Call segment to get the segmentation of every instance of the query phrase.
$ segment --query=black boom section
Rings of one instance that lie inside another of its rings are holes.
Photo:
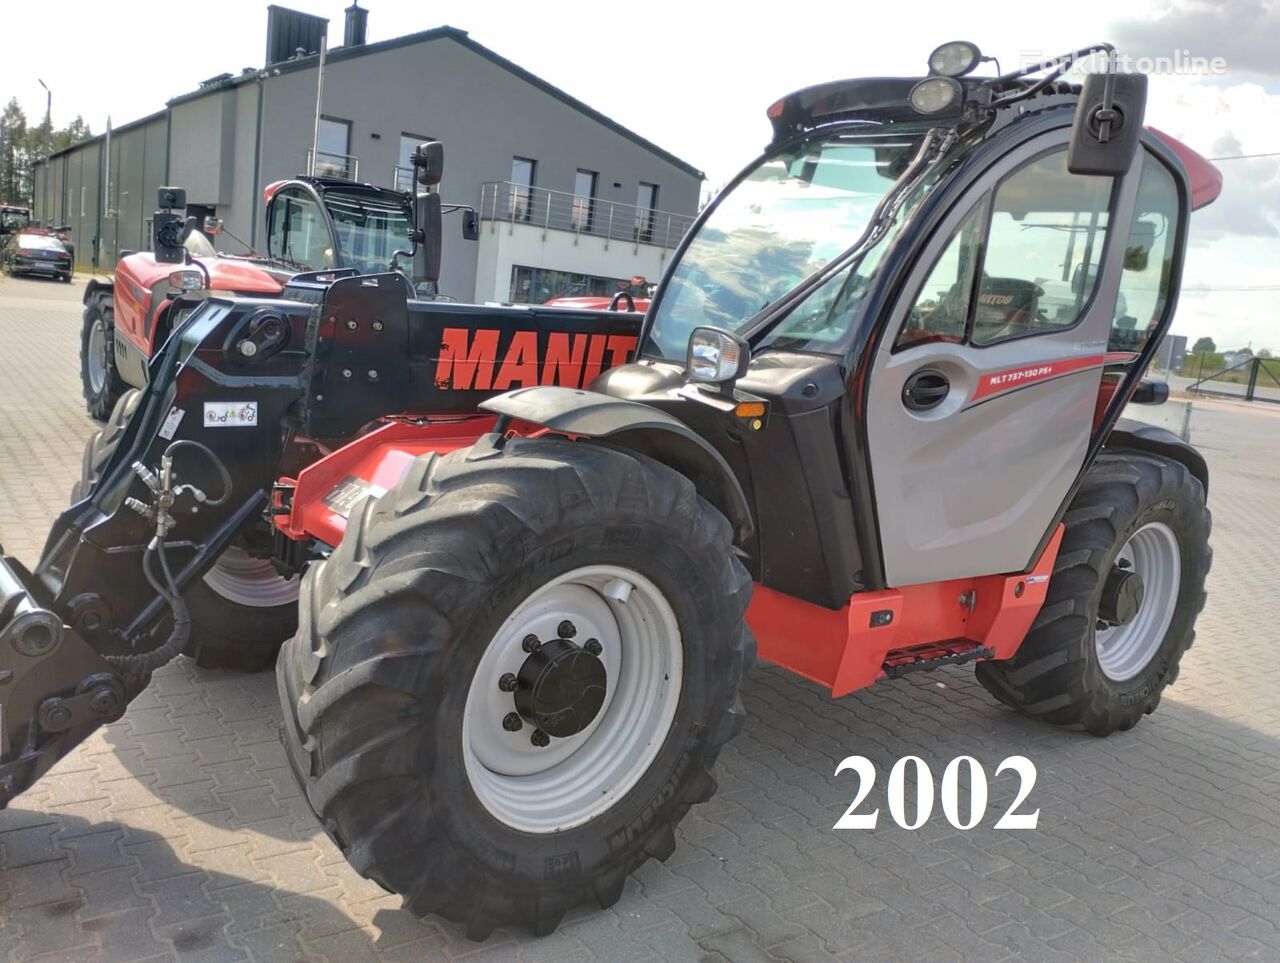
[[[641,315],[619,311],[592,311],[536,305],[469,305],[450,302],[406,300],[408,286],[400,274],[346,278],[333,283],[308,332],[308,347],[315,360],[303,412],[304,433],[322,439],[348,437],[377,418],[392,414],[473,414],[484,400],[509,390],[544,384],[575,388],[586,387],[605,370],[629,360],[635,351]]]

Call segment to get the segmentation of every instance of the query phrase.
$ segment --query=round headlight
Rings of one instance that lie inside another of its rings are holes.
[[[975,44],[965,41],[952,41],[937,47],[930,55],[928,63],[931,73],[949,77],[957,77],[967,74],[976,67],[981,58],[980,50]]]
[[[956,106],[960,103],[962,92],[961,84],[952,77],[936,76],[919,81],[911,90],[909,98],[912,107],[918,112],[924,114],[936,113]]]

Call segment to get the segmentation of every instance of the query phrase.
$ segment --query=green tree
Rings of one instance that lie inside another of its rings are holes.
[[[73,121],[63,129],[54,132],[52,140],[52,152],[57,152],[88,139],[93,135],[89,126],[83,119],[81,115],[77,115]]]
[[[11,98],[0,117],[0,202],[22,205],[30,201],[28,154],[29,133],[25,115],[16,98]]]
[[[1197,339],[1192,348],[1192,354],[1213,353],[1217,351],[1216,342],[1210,337],[1206,336]]]
[[[1270,359],[1274,356],[1270,349],[1262,348],[1256,353],[1257,358]]]

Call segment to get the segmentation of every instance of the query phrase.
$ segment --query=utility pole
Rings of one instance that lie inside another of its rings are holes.
[[[52,136],[51,115],[51,91],[41,78],[38,82],[46,91],[47,97],[44,169],[41,211],[43,226],[49,227],[48,197],[50,174],[51,134]]]

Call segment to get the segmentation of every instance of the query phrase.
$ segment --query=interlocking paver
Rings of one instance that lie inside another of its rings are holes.
[[[549,939],[503,930],[477,945],[447,920],[415,920],[374,883],[359,878],[318,828],[292,780],[279,740],[279,719],[272,676],[202,671],[183,658],[162,670],[122,720],[93,736],[0,818],[0,959],[141,960],[615,960],[1174,960],[1275,959],[1280,950],[1280,633],[1270,604],[1280,593],[1273,546],[1280,543],[1280,412],[1197,402],[1192,429],[1211,466],[1216,558],[1197,641],[1158,713],[1133,731],[1102,740],[1029,722],[993,703],[963,668],[945,669],[831,701],[818,687],[763,665],[746,682],[747,726],[716,767],[721,794],[687,818],[670,861],[642,868],[612,911],[576,908]],[[93,429],[78,399],[78,288],[0,278],[0,339],[15,361],[0,360],[0,532],[7,551],[32,561],[80,466],[81,441]],[[989,817],[974,831],[955,831],[938,812],[918,831],[899,830],[889,817],[884,782],[894,761],[909,753],[929,761],[937,779],[948,760],[964,753],[982,760],[990,781]],[[993,774],[1001,759],[1016,752],[1032,758],[1040,774],[1030,802],[1042,812],[1035,832],[995,832],[990,823],[1013,799],[1017,779]],[[875,832],[831,830],[856,789],[851,774],[833,775],[837,761],[855,752],[873,760],[881,776],[861,811],[882,810]]]

